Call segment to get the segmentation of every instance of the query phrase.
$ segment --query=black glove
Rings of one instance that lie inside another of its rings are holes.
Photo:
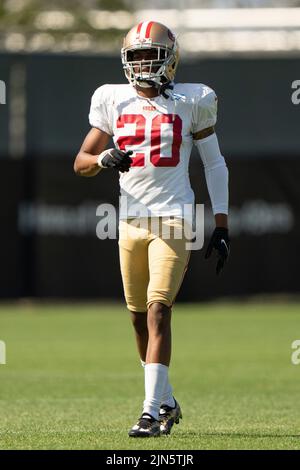
[[[206,251],[205,258],[206,259],[210,257],[214,248],[217,252],[218,259],[216,269],[217,276],[223,268],[225,263],[228,258],[230,250],[230,240],[228,234],[228,228],[216,227],[212,235]]]
[[[125,172],[129,171],[129,169],[132,163],[132,160],[129,155],[131,155],[134,153],[131,151],[124,152],[122,151],[114,148],[112,149],[108,149],[105,154],[101,161],[101,165],[106,168],[114,168],[121,172]]]

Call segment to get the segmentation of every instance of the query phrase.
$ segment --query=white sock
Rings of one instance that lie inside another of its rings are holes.
[[[175,407],[175,401],[173,395],[173,390],[169,380],[168,380],[163,394],[161,404],[163,404],[173,408]]]
[[[173,395],[173,390],[168,378],[162,398],[161,404],[163,404],[169,406],[173,408],[175,407],[175,401]],[[140,359],[142,367],[145,368],[146,362]]]
[[[162,364],[156,363],[145,364],[145,398],[144,402],[143,413],[147,413],[157,420],[159,415],[159,411],[162,399],[168,379],[168,367]]]

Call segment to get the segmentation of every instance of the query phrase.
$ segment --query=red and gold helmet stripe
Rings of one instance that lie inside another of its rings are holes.
[[[146,39],[150,38],[151,29],[154,22],[152,21],[146,21],[138,24],[136,32],[137,39]]]

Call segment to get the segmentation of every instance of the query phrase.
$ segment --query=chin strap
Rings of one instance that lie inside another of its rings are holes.
[[[167,99],[171,96],[165,92],[169,89],[172,90],[174,89],[174,85],[172,82],[168,82],[164,84],[161,85],[151,80],[143,80],[143,82],[145,82],[151,86],[149,87],[155,87],[162,96]],[[143,87],[140,83],[139,86]],[[140,82],[142,81],[141,79]]]
[[[162,96],[167,99],[171,96],[165,92],[169,89],[172,90],[174,89],[174,85],[169,82],[165,84],[164,84],[159,87],[159,91]]]
[[[150,88],[154,86],[154,82],[150,81],[141,80],[137,80],[137,84],[142,88]]]

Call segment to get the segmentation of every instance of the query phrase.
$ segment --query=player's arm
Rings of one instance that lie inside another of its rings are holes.
[[[97,175],[102,168],[98,165],[98,159],[99,155],[106,147],[110,139],[110,135],[105,132],[101,130],[96,128],[92,128],[86,136],[78,153],[75,159],[74,166],[74,170],[77,175],[89,177]]]
[[[89,177],[97,175],[102,168],[113,168],[119,171],[124,172],[129,170],[132,160],[129,156],[133,152],[123,152],[114,148],[104,150],[108,143],[111,136],[105,132],[97,128],[92,128],[87,135],[75,159],[74,166],[74,170],[77,175]]]
[[[194,142],[199,152],[203,162],[207,184],[211,201],[215,219],[216,227],[221,227],[228,228],[228,170],[226,166],[225,160],[221,153],[218,145],[214,127],[212,126],[193,134]],[[214,137],[209,140],[214,140],[215,146],[211,146],[209,154],[203,155],[206,149],[205,149],[203,140],[214,135]],[[217,193],[214,187],[217,184],[223,186],[223,191],[221,190],[221,194]],[[223,170],[216,172],[212,171],[219,167],[223,167]],[[217,178],[217,182],[213,181]]]
[[[220,151],[217,137],[213,125],[193,134],[194,143],[198,150],[203,163],[208,190],[216,223],[216,227],[213,233],[207,249],[205,257],[209,258],[214,248],[218,252],[217,275],[221,271],[229,254],[230,241],[228,234],[228,171],[225,160]]]

